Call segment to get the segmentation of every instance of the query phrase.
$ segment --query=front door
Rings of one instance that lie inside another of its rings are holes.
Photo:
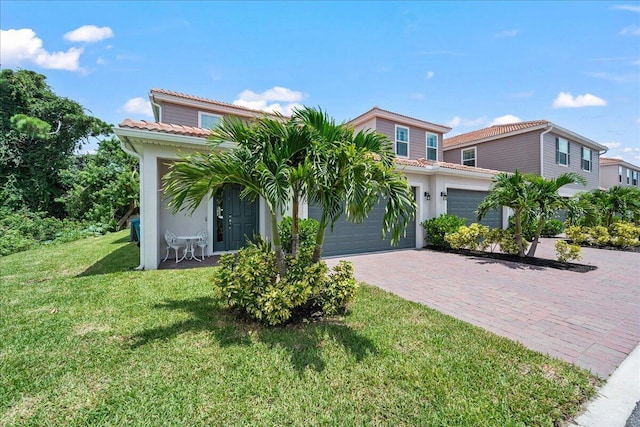
[[[214,242],[214,251],[227,251],[236,250],[244,246],[247,238],[252,238],[257,231],[258,217],[258,205],[257,201],[251,202],[248,198],[240,199],[241,186],[230,186],[216,194],[214,202],[215,217]]]

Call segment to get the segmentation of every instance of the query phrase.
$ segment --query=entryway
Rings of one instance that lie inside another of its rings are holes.
[[[214,198],[214,209],[213,216],[215,219],[213,226],[213,248],[214,252],[220,252],[237,250],[244,246],[247,238],[252,238],[258,231],[258,201],[251,201],[247,198],[241,199],[240,194],[242,190],[240,186],[234,185],[226,188],[217,193]]]

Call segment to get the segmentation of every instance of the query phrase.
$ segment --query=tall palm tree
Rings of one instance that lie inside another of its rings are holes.
[[[525,175],[524,175],[517,170],[513,173],[500,173],[493,177],[493,185],[489,193],[479,205],[476,213],[479,222],[491,209],[497,209],[503,206],[511,208],[514,212],[514,220],[516,244],[518,248],[518,256],[525,257],[522,232],[522,221],[525,215],[527,215],[533,206],[530,197]]]
[[[370,131],[360,131],[354,134],[354,130],[343,124],[338,124],[319,109],[307,108],[295,112],[293,119],[312,135],[313,148],[309,155],[311,166],[307,189],[307,200],[322,207],[322,211],[315,246],[313,258],[316,262],[320,259],[327,227],[334,224],[345,213],[348,221],[359,222],[364,220],[380,198],[386,198],[387,202],[382,228],[382,236],[390,232],[392,245],[397,242],[413,217],[416,207],[411,188],[403,175],[395,170],[395,155],[390,141],[383,135]]]
[[[526,184],[528,188],[527,192],[532,204],[529,214],[529,219],[535,221],[535,233],[530,247],[526,255],[528,257],[534,257],[540,235],[547,221],[556,213],[560,210],[568,207],[570,203],[569,199],[559,195],[559,189],[564,186],[569,184],[580,183],[586,186],[587,182],[581,175],[572,172],[570,173],[565,173],[556,178],[545,178],[538,175],[529,174],[525,175]]]

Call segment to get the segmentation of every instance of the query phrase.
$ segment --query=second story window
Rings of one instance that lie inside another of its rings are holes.
[[[560,165],[568,166],[570,164],[569,151],[569,141],[563,138],[556,138],[556,163]]]
[[[630,184],[630,171],[631,170],[627,169],[626,178],[626,183],[629,184]]]
[[[581,160],[582,158],[581,165],[582,170],[587,171],[591,171],[592,169],[592,152],[589,148],[582,147],[581,152],[582,150]]]
[[[618,166],[619,183],[622,183],[622,166]]]
[[[632,174],[632,185],[637,186],[638,184],[638,171],[633,171]]]
[[[401,157],[408,157],[409,147],[409,128],[396,125],[395,131],[396,133],[395,143],[396,147],[396,154]]]
[[[468,166],[476,167],[476,147],[471,148],[462,150],[461,155],[462,164]]]
[[[211,129],[216,127],[221,121],[222,117],[218,115],[203,112],[199,112],[198,117],[199,127],[205,129]]]
[[[427,140],[426,155],[427,160],[437,161],[438,145],[438,135],[436,134],[427,133],[426,136]]]

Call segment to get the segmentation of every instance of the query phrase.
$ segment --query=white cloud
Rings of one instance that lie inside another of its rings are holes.
[[[43,47],[43,42],[31,28],[20,29],[0,30],[0,61],[4,67],[21,65],[25,63],[31,63],[46,69],[56,69],[72,71],[81,71],[79,64],[79,57],[83,52],[83,48],[71,48],[65,52],[47,52]]]
[[[578,108],[594,106],[607,106],[607,101],[603,99],[588,93],[583,95],[579,95],[574,98],[571,93],[565,92],[560,92],[557,97],[553,102],[553,109],[564,108]]]
[[[517,36],[519,32],[519,30],[515,29],[511,30],[506,30],[496,34],[494,36],[498,38],[511,38]]]
[[[623,28],[618,34],[619,35],[623,35],[623,36],[627,35],[636,36],[640,36],[640,27],[639,27],[634,24]]]
[[[586,74],[589,76],[613,82],[620,83],[634,82],[640,80],[640,76],[637,74],[621,74],[601,72],[587,72]]]
[[[465,127],[470,127],[477,126],[481,125],[487,121],[487,117],[481,117],[474,119],[466,119],[459,116],[456,116],[444,124],[448,125],[447,126],[452,128],[460,126]]]
[[[624,147],[622,150],[622,152],[627,153],[640,153],[640,148],[638,147]]]
[[[141,97],[137,97],[128,100],[119,110],[132,114],[142,115],[150,117],[153,117],[152,109],[149,101]]]
[[[614,149],[622,147],[620,142],[606,142],[602,144],[604,145],[610,149]]]
[[[636,12],[640,13],[640,6],[628,5],[616,5],[612,7],[612,9],[619,10],[623,10],[627,11]]]
[[[490,124],[490,126],[498,125],[502,125],[520,122],[523,121],[518,117],[514,115],[508,114],[498,117],[496,117]]]
[[[72,31],[68,32],[64,35],[64,39],[69,41],[76,42],[82,42],[91,43],[99,41],[110,38],[114,36],[112,29],[108,27],[99,27],[92,25],[84,25]]]
[[[233,101],[234,105],[240,106],[256,110],[260,110],[270,112],[277,112],[286,115],[291,115],[294,109],[303,108],[299,102],[306,97],[302,92],[289,89],[284,87],[275,86],[261,93],[256,93],[250,90],[244,90],[237,99]]]
[[[425,98],[424,94],[415,92],[410,94],[410,98],[414,100],[422,100]]]
[[[103,65],[107,63],[107,61],[101,57],[97,57],[99,58],[96,60],[96,62],[98,65]]]
[[[432,71],[428,71],[425,75],[425,79],[429,80],[429,79],[433,78],[433,77],[435,73]]]

